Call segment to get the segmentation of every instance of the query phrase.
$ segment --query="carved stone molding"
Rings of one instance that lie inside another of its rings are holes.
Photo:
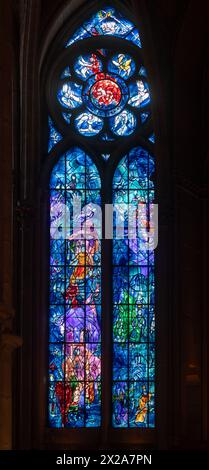
[[[0,303],[0,334],[1,334],[5,331],[10,329],[11,323],[12,318],[13,320],[14,314],[14,310],[10,307]]]

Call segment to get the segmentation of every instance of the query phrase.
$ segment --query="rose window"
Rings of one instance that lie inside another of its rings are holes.
[[[142,66],[138,71],[134,59],[131,55],[120,53],[112,53],[106,49],[99,49],[93,52],[80,55],[75,59],[73,67],[69,65],[61,72],[61,81],[58,87],[57,97],[63,111],[63,116],[66,121],[74,124],[74,129],[80,134],[86,137],[98,136],[103,140],[114,140],[116,136],[128,136],[133,134],[139,126],[145,122],[146,110],[149,106],[150,98],[148,85],[144,76],[144,69]]]

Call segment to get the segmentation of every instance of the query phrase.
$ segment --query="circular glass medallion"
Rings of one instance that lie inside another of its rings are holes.
[[[102,79],[104,80],[99,80],[92,86],[90,94],[92,103],[98,108],[101,109],[106,109],[106,110],[114,108],[120,103],[121,99],[121,92],[120,88],[116,82],[110,79]]]
[[[112,75],[101,73],[96,74],[88,80],[83,92],[83,99],[86,106],[92,113],[98,116],[103,117],[107,117],[115,115],[119,113],[123,109],[127,102],[129,97],[128,89],[123,79],[114,74],[110,74]]]
[[[89,112],[87,112],[79,114],[75,120],[75,126],[79,133],[85,136],[93,136],[98,134],[101,130],[103,126],[103,119],[100,118],[94,115]]]
[[[136,127],[136,123],[137,123],[135,115],[131,112],[127,110],[124,110],[117,116],[111,119],[110,120],[110,127],[113,133],[119,136],[126,136],[131,135],[134,131]]]
[[[134,74],[135,70],[135,65],[134,61],[129,55],[120,53],[115,55],[114,55],[108,64],[108,70],[111,72],[116,73],[125,80],[129,78]]]

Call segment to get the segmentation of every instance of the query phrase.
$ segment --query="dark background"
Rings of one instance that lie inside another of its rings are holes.
[[[206,449],[208,442],[208,270],[208,234],[209,110],[209,2],[201,0],[133,0],[123,2],[133,13],[142,38],[145,64],[148,70],[153,99],[153,113],[156,138],[157,178],[159,202],[159,243],[157,255],[157,425],[155,433],[115,435],[115,441],[122,447],[142,448],[148,446],[160,449]],[[47,195],[40,183],[43,154],[41,104],[44,95],[42,73],[47,56],[56,43],[56,36],[78,10],[82,22],[81,3],[88,4],[101,2],[65,0],[0,0],[0,7],[0,150],[0,319],[0,449],[21,449],[63,447],[67,448],[79,447],[86,436],[81,433],[75,438],[75,443],[65,434],[46,432],[44,425],[45,400],[40,384],[44,377],[43,334],[46,312],[41,311],[44,264],[39,263],[44,256],[41,243],[43,233],[42,216]],[[107,429],[102,436],[87,436],[91,445],[110,445]]]

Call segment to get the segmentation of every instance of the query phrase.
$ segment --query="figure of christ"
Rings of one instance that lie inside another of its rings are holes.
[[[90,268],[94,266],[94,257],[95,253],[99,251],[99,242],[98,238],[97,233],[92,225],[91,221],[87,221],[83,230],[83,228],[70,236],[68,240],[75,240],[76,246],[74,259],[71,262],[75,267],[70,277],[69,285],[66,291],[66,300],[72,300],[72,305],[76,305],[76,297],[78,294],[78,288],[77,281],[81,281],[85,279],[89,272]],[[85,239],[84,235],[86,235],[87,229],[92,238]]]

